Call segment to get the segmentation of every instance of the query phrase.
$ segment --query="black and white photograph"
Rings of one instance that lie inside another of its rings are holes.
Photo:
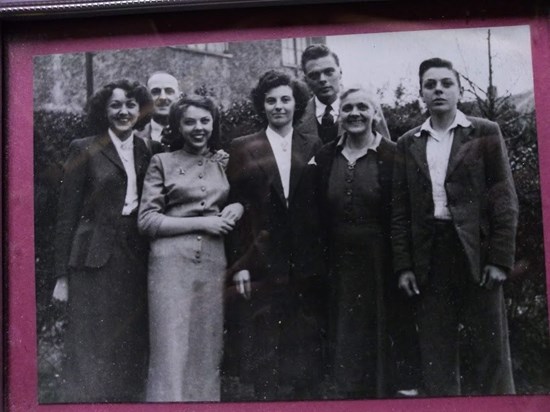
[[[236,402],[380,399],[550,394],[550,347],[531,39],[529,25],[504,26],[328,35],[303,31],[308,37],[269,36],[257,40],[172,44],[158,47],[87,51],[34,56],[33,64],[34,182],[38,403]]]

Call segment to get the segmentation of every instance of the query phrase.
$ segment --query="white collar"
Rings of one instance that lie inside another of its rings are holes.
[[[164,126],[153,119],[152,118],[150,122],[151,128],[151,134],[152,138],[153,136],[157,137],[160,142],[160,137],[164,128]]]
[[[378,148],[382,140],[382,136],[379,132],[374,132],[374,139],[371,144],[367,146],[363,149],[365,153],[369,150],[377,151]],[[347,138],[347,133],[344,133],[340,138],[337,143],[337,147],[339,147],[343,148],[346,140]]]
[[[457,110],[453,123],[447,128],[446,133],[454,129],[459,126],[464,127],[471,127],[471,122],[467,118],[464,113],[459,110]],[[433,128],[431,124],[431,115],[421,126],[420,130],[413,135],[417,137],[421,136],[422,132],[427,132],[431,136],[437,140],[439,135]]]
[[[134,143],[134,132],[132,131],[130,136],[124,141],[122,141],[109,127],[108,132],[111,140],[115,146],[118,150],[128,150],[132,149],[133,151]]]
[[[327,105],[323,104],[315,95],[314,99],[315,105],[315,114],[317,118],[323,116]],[[337,99],[332,103],[330,105],[335,116],[339,116],[340,99],[338,96]]]
[[[291,128],[289,133],[284,136],[282,136],[275,131],[268,125],[266,132],[267,137],[271,140],[280,139],[286,140],[292,137],[293,132],[293,128]]]

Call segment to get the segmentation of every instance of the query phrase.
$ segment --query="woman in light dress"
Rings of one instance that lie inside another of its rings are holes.
[[[224,249],[224,236],[231,231],[244,210],[239,203],[227,205],[229,185],[225,172],[228,155],[220,149],[219,113],[215,104],[210,98],[198,96],[185,96],[172,105],[169,116],[169,130],[172,139],[182,139],[183,147],[175,152],[157,154],[152,159],[146,175],[138,220],[139,229],[150,238],[148,285],[150,328],[150,358],[146,400],[159,402],[196,401],[220,401],[220,375],[219,370],[222,351],[223,321],[223,295],[226,260]]]

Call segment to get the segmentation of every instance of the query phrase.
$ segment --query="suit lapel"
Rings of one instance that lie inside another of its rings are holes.
[[[315,105],[314,98],[311,98],[308,102],[304,113],[301,120],[299,128],[308,134],[313,134],[318,135],[318,129],[315,110]]]
[[[112,142],[108,133],[104,133],[106,134],[100,136],[99,143],[99,148],[103,155],[107,157],[111,162],[124,172],[125,170],[121,160],[113,143]]]
[[[142,180],[140,177],[144,176],[150,160],[150,154],[145,142],[141,138],[134,136],[134,147],[133,151],[134,157],[134,163],[136,174],[138,178],[138,182]]]
[[[339,137],[340,136],[345,132],[342,125],[340,121],[338,119],[337,123],[338,121],[338,135]],[[337,140],[338,142],[338,137],[337,137],[336,141]]]
[[[315,100],[313,97],[308,102],[300,123],[295,128],[307,134],[318,135],[318,128],[319,126],[316,115]],[[338,125],[338,137],[344,133],[344,129],[338,119],[335,119]]]
[[[281,180],[276,161],[265,131],[258,133],[254,139],[254,143],[250,147],[249,151],[256,161],[258,165],[264,172],[268,178],[268,182],[273,188],[279,197],[282,203],[286,205],[286,201]]]
[[[429,169],[427,161],[426,147],[428,134],[427,132],[421,132],[421,136],[413,136],[412,142],[409,149],[412,156],[415,160],[420,170],[425,176],[428,179],[430,179]]]
[[[467,127],[459,126],[455,128],[453,140],[446,175],[447,179],[464,158],[464,157],[469,150],[471,146],[467,144],[471,139],[471,134],[473,131],[473,126]]]
[[[291,164],[289,190],[289,203],[290,205],[302,174],[308,162],[311,149],[311,143],[307,138],[298,132],[294,130],[292,142]]]

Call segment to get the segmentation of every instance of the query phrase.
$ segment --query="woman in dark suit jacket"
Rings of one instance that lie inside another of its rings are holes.
[[[269,71],[262,75],[251,94],[256,112],[266,120],[267,128],[257,133],[235,139],[231,143],[228,171],[232,201],[239,202],[245,207],[245,213],[229,245],[230,272],[239,291],[248,298],[239,311],[240,337],[228,342],[229,352],[237,347],[240,352],[240,379],[254,384],[256,399],[279,399],[283,397],[305,398],[314,396],[323,375],[321,371],[323,303],[322,275],[324,268],[322,242],[319,230],[317,209],[313,193],[313,168],[307,164],[322,144],[317,136],[304,135],[293,129],[293,123],[302,115],[309,95],[303,84],[280,72]],[[287,393],[282,391],[283,385],[290,389]]]
[[[68,301],[68,325],[65,337],[66,361],[63,368],[64,380],[64,402],[114,402],[142,400],[145,379],[148,341],[147,329],[146,270],[147,242],[137,232],[137,212],[144,176],[151,156],[144,142],[133,136],[133,126],[152,104],[152,100],[146,88],[138,83],[121,80],[105,85],[88,102],[88,116],[91,125],[101,131],[97,135],[71,141],[61,186],[55,239],[57,283],[54,292],[54,298]]]
[[[318,171],[318,186],[319,200],[329,241],[330,270],[329,283],[331,293],[329,302],[330,314],[330,333],[332,361],[332,370],[338,397],[351,398],[381,396],[385,394],[386,334],[386,311],[385,296],[391,281],[390,240],[389,236],[392,174],[395,144],[375,131],[375,125],[380,113],[378,104],[371,94],[358,87],[345,90],[341,96],[339,121],[344,133],[335,141],[324,146],[315,157]]]

